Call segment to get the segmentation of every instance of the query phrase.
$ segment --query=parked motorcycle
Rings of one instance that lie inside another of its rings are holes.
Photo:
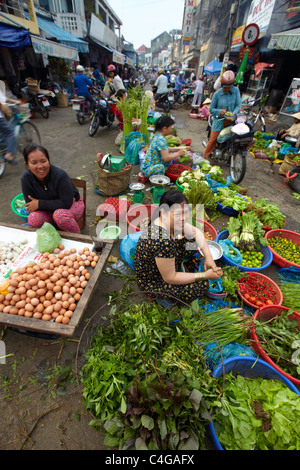
[[[246,158],[249,146],[253,143],[254,133],[251,123],[247,121],[243,123],[246,124],[245,130],[241,133],[236,133],[234,128],[237,120],[237,116],[233,115],[217,119],[232,120],[232,125],[223,129],[220,133],[217,140],[217,144],[210,156],[209,159],[217,159],[222,163],[229,164],[229,173],[233,183],[238,184],[243,180],[246,172]],[[208,123],[208,141],[211,132],[212,120],[212,116],[209,116]],[[207,142],[203,140],[203,146],[206,147]]]
[[[22,89],[22,90],[27,101],[29,103],[30,109],[31,114],[35,114],[37,112],[41,114],[43,118],[48,119],[49,117],[49,110],[48,108],[50,105],[48,98],[45,95],[38,92],[37,93],[33,91],[28,89],[28,87],[26,87]]]
[[[95,102],[95,107],[94,112],[89,128],[89,136],[91,137],[95,135],[99,127],[103,127],[107,126],[109,129],[113,123],[115,119],[114,108],[116,104],[112,101],[106,99],[102,94]]]
[[[244,107],[244,111],[247,115],[248,120],[252,123],[253,128],[258,128],[256,129],[265,132],[266,130],[266,124],[264,114],[264,104],[267,100],[268,99],[268,95],[263,96],[265,97],[260,97],[256,99],[251,98],[247,100],[246,106]],[[258,109],[256,113],[254,110],[258,105]]]

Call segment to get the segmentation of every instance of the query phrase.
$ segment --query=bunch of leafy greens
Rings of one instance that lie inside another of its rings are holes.
[[[300,365],[293,358],[296,353],[297,344],[300,344],[300,332],[298,329],[298,322],[297,318],[289,317],[294,311],[291,309],[287,311],[283,310],[280,315],[276,315],[268,320],[260,319],[254,320],[256,334],[258,337],[260,345],[265,352],[272,360],[275,364],[291,376],[299,378],[300,376]]]
[[[213,419],[214,426],[219,440],[226,450],[300,450],[300,397],[279,380],[256,378],[247,378],[237,374],[235,378],[231,372],[226,374],[225,389],[220,401],[216,403],[217,407]]]
[[[238,299],[237,289],[238,287],[238,281],[243,277],[243,273],[241,272],[237,266],[233,266],[225,265],[223,267],[222,265],[223,277],[222,275],[223,292],[227,294],[232,298],[236,300]]]
[[[104,445],[121,449],[178,450],[198,449],[205,446],[204,436],[209,417],[208,413],[217,395],[216,383],[206,366],[200,345],[185,331],[178,327],[178,322],[170,323],[179,316],[150,302],[137,305],[132,304],[123,311],[112,309],[110,313],[111,319],[109,327],[100,328],[93,340],[91,347],[86,352],[86,362],[81,371],[81,378],[86,409],[90,410],[94,417],[90,424],[96,427],[102,427],[106,435]]]
[[[225,187],[223,188],[219,188],[217,197],[217,201],[225,207],[229,207],[239,212],[245,209],[248,205],[250,201],[247,197],[239,195],[236,191],[229,188],[230,187]]]
[[[246,251],[251,250],[259,249],[259,245],[267,246],[268,242],[265,237],[265,232],[263,228],[262,229],[263,225],[256,214],[252,212],[248,213],[239,214],[237,218],[231,217],[228,222],[227,227],[229,233],[227,238],[232,241],[235,247]]]
[[[265,227],[272,229],[283,228],[285,223],[285,216],[284,216],[276,203],[271,203],[265,198],[257,199],[255,203],[249,204],[245,209],[246,212],[254,212]]]

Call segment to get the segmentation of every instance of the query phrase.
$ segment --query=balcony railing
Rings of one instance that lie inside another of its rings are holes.
[[[55,22],[56,24],[76,37],[80,38],[84,38],[87,34],[87,26],[86,21],[84,17],[78,14],[74,13],[56,13],[56,17]]]

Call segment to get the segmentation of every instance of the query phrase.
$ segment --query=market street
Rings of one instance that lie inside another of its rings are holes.
[[[122,294],[123,280],[103,273],[90,300],[84,317],[78,327],[74,340],[53,341],[20,334],[7,328],[2,331],[2,339],[6,347],[6,354],[13,354],[6,361],[15,363],[15,368],[2,365],[0,371],[3,382],[0,394],[0,430],[2,438],[1,450],[19,448],[39,450],[78,449],[103,449],[102,434],[88,425],[91,416],[84,411],[81,396],[78,390],[74,373],[78,340],[84,329],[87,319],[94,315],[108,301],[108,295],[118,291]],[[84,178],[87,182],[87,223],[82,233],[95,235],[96,207],[106,199],[94,191],[97,180],[97,174],[94,163],[98,152],[119,155],[117,147],[114,142],[118,132],[117,122],[109,129],[99,129],[94,138],[88,137],[88,124],[81,126],[77,123],[75,113],[69,108],[53,108],[47,121],[40,117],[33,120],[40,132],[43,145],[49,150],[51,163],[66,170],[72,178]],[[284,178],[278,174],[279,165],[258,161],[249,155],[246,175],[242,183],[243,187],[248,187],[250,197],[266,197],[271,202],[277,203],[286,217],[286,228],[299,232],[299,204],[292,196],[292,191],[285,183]],[[2,200],[1,223],[21,225],[22,221],[12,211],[10,205],[13,198],[20,193],[20,176],[24,168],[22,157],[18,155],[20,164],[16,166],[8,165],[4,174],[0,181]],[[191,137],[193,151],[202,154],[202,141],[206,136],[206,122],[189,118],[189,112],[185,109],[171,111],[176,120],[177,132],[182,139]],[[228,216],[224,215],[212,223],[220,231],[228,221]],[[264,273],[276,280],[276,269],[273,265]],[[112,255],[120,259],[119,242],[115,242]],[[88,346],[90,337],[85,334],[82,339],[82,350]],[[137,181],[138,165],[132,170],[131,181]],[[26,439],[26,434],[33,425],[37,425],[30,438]],[[96,326],[102,323],[100,313],[96,317]],[[62,378],[59,374],[66,371],[68,375]],[[208,438],[208,449],[211,444]],[[136,291],[134,283],[132,287]]]

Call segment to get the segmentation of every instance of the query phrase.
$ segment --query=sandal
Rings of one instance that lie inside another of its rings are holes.
[[[4,160],[9,163],[16,165],[20,163],[15,159],[16,158],[10,159],[6,157],[4,157]]]

